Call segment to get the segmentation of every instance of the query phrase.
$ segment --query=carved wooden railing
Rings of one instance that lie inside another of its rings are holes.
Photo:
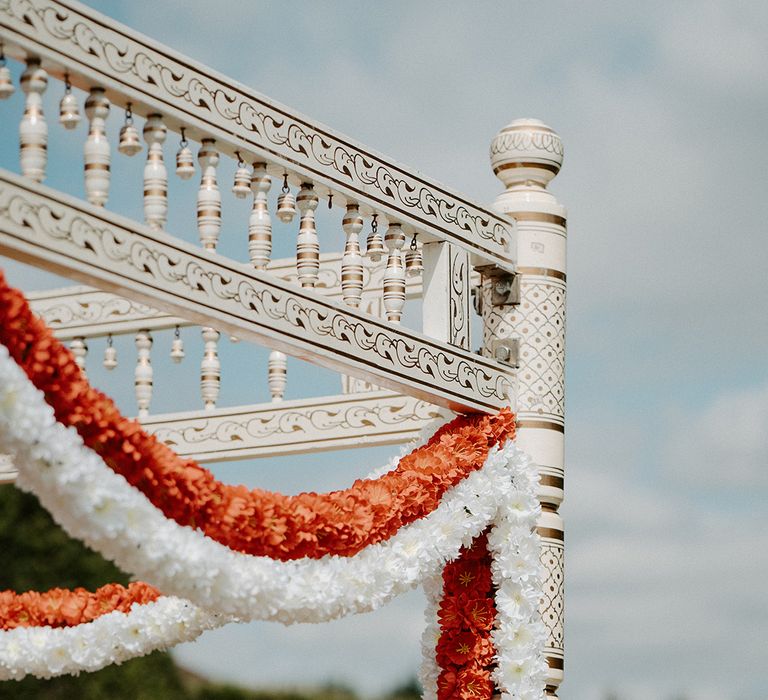
[[[543,564],[548,572],[541,610],[550,633],[546,653],[550,668],[548,695],[553,697],[562,678],[563,526],[558,511],[563,495],[565,264],[565,210],[546,189],[562,164],[562,145],[556,133],[536,120],[519,120],[502,129],[491,145],[492,167],[506,188],[491,210],[457,194],[75,2],[56,0],[0,0],[0,36],[6,56],[22,63],[23,116],[20,108],[20,176],[0,169],[0,254],[53,271],[94,289],[77,293],[83,304],[129,304],[132,308],[95,323],[84,317],[58,320],[57,332],[85,363],[89,338],[127,333],[136,336],[136,404],[145,424],[183,452],[207,460],[351,446],[364,419],[369,444],[403,441],[438,410],[491,411],[511,402],[518,415],[518,441],[541,468]],[[224,408],[216,406],[220,377],[216,345],[222,332],[272,349],[270,396],[282,399],[286,354],[333,369],[344,376],[345,395]],[[204,408],[181,414],[151,415],[151,332],[200,325],[205,347],[199,370]],[[87,117],[82,199],[44,186],[49,132],[43,106],[49,78],[61,80],[59,122],[66,130]],[[197,211],[197,246],[166,232],[169,206],[165,145],[171,132],[179,138],[174,171],[182,180],[200,174],[195,200],[184,205]],[[233,195],[251,198],[250,215],[242,220],[244,263],[217,255],[223,208],[220,186],[227,166],[234,170]],[[145,151],[142,192],[143,223],[130,220],[105,209],[123,159]],[[297,224],[295,260],[272,261],[272,231]],[[471,353],[470,298],[473,268],[479,278],[475,301],[483,331],[482,354]],[[340,214],[333,226],[344,235],[343,251],[333,250],[322,224],[321,201]],[[407,295],[421,299],[423,324],[420,331],[401,327]],[[114,159],[107,121],[117,108],[125,112]],[[0,65],[0,99],[14,91],[11,72]],[[338,280],[331,295],[322,278],[331,271]],[[15,120],[8,103],[0,112],[4,126]],[[292,439],[280,426],[304,424]],[[41,311],[51,296],[37,295],[32,300]],[[0,481],[8,475],[9,465],[0,460]]]

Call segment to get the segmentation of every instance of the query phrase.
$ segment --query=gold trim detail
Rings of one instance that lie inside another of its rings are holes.
[[[564,662],[563,658],[550,656],[546,656],[549,668],[554,668],[559,670],[563,670],[564,666]]]
[[[554,528],[542,527],[537,527],[536,530],[539,535],[543,538],[554,539],[564,543],[564,531],[559,529]]]
[[[540,484],[543,486],[547,486],[556,488],[560,489],[564,489],[564,477],[547,474],[542,474],[540,478]]]
[[[84,170],[88,171],[89,170],[95,170],[110,171],[110,165],[102,163],[86,163],[84,166]]]
[[[543,420],[527,420],[517,420],[516,424],[517,428],[542,429],[548,429],[557,431],[561,433],[565,433],[565,429],[563,425],[551,421]]]
[[[541,212],[534,212],[524,211],[522,212],[508,212],[508,215],[512,216],[519,222],[539,222],[555,224],[564,228],[566,227],[567,219],[558,215]]]
[[[494,173],[497,174],[502,171],[511,169],[528,168],[533,168],[546,170],[558,174],[560,169],[559,166],[547,163],[531,162],[510,162],[508,163],[504,163],[494,168]]]
[[[518,267],[516,272],[523,274],[541,276],[549,277],[561,280],[565,282],[566,280],[566,273],[551,268],[529,267]]]

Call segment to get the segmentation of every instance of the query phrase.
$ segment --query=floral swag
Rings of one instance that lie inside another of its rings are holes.
[[[546,673],[542,651],[545,635],[538,608],[541,584],[535,466],[514,445],[514,415],[506,408],[494,416],[461,416],[442,426],[378,472],[341,491],[290,496],[221,483],[197,463],[182,458],[119,412],[111,399],[91,387],[71,355],[0,273],[0,450],[12,453],[19,472],[17,486],[34,493],[66,531],[147,583],[111,584],[94,591],[54,589],[45,593],[0,591],[0,679],[19,679],[29,674],[44,677],[93,670],[193,639],[206,630],[234,621],[319,622],[377,607],[422,582],[428,595],[421,676],[425,698],[485,699],[498,692],[505,698],[542,698]]]

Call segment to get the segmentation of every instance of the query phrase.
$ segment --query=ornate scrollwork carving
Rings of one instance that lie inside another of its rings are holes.
[[[472,245],[484,242],[503,255],[511,244],[511,224],[497,216],[402,170],[319,126],[313,126],[301,117],[294,118],[262,97],[230,83],[226,84],[169,56],[160,47],[156,50],[128,36],[117,27],[111,28],[52,0],[5,0],[0,3],[0,14],[25,25],[23,34],[33,33],[33,39],[48,45],[55,42],[57,49],[86,62],[91,69],[99,71],[108,79],[121,82],[181,109],[194,117],[242,136],[258,146],[323,175],[354,191],[360,202],[367,202],[372,198],[415,220],[449,233]]]
[[[152,432],[161,440],[170,445],[190,452],[203,443],[216,443],[217,449],[223,450],[261,443],[279,436],[281,444],[304,442],[320,443],[325,440],[338,438],[340,434],[361,435],[360,430],[377,433],[389,428],[396,427],[408,430],[441,416],[439,409],[428,403],[404,397],[383,399],[379,402],[351,403],[339,405],[265,411],[237,416],[213,417],[198,421],[186,421],[183,428],[163,428],[162,424]]]
[[[379,377],[387,378],[393,374],[409,386],[438,389],[451,397],[451,405],[501,406],[508,401],[510,378],[486,361],[442,348],[438,343],[409,332],[392,329],[386,323],[339,306],[312,292],[295,289],[257,272],[247,273],[228,261],[211,259],[166,236],[160,241],[149,235],[132,231],[110,222],[107,215],[96,217],[31,190],[23,180],[6,173],[2,175],[3,187],[0,191],[0,222],[10,226],[11,230],[22,230],[24,239],[47,251],[55,250],[121,278],[161,289],[166,298],[173,297],[180,306],[195,302],[239,318],[251,319],[274,331],[286,333],[316,347],[318,353],[334,352],[363,364]]]

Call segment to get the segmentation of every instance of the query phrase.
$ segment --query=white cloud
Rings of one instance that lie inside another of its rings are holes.
[[[726,491],[764,489],[768,486],[768,383],[764,386],[725,392],[700,410],[692,410],[684,416],[679,416],[672,428],[665,454],[665,468],[690,488],[714,487]]]

